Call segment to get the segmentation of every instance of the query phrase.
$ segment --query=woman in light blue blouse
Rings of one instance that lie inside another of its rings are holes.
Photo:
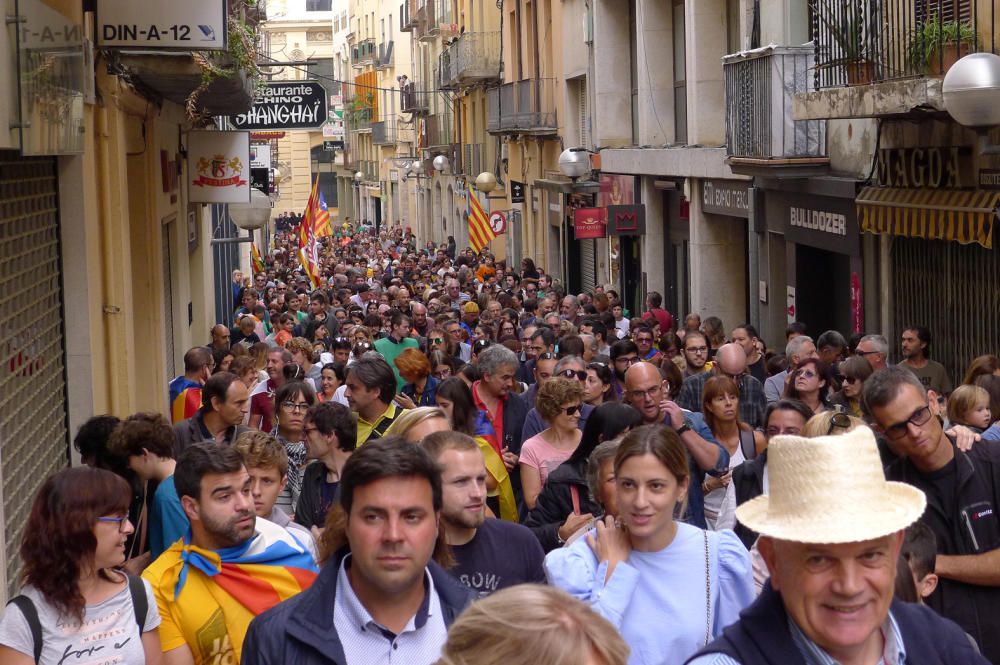
[[[614,463],[619,509],[619,519],[605,518],[591,534],[568,547],[553,551],[546,557],[545,566],[550,582],[586,602],[618,628],[631,649],[630,665],[681,665],[699,649],[720,634],[723,628],[737,620],[739,612],[754,599],[750,555],[732,531],[707,532],[674,519],[685,496],[690,476],[686,449],[674,430],[661,425],[649,425],[631,431],[620,444]]]

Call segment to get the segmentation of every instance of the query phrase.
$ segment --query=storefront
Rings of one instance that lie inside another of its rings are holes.
[[[709,270],[707,266],[699,266],[697,272],[706,283],[703,290],[707,293],[700,299],[705,302],[710,292],[715,313],[728,325],[735,325],[743,321],[750,321],[750,274],[756,274],[756,270],[750,271],[751,261],[749,225],[751,189],[749,180],[704,179],[694,181],[700,189],[699,222],[696,237],[700,259],[716,265],[716,270]]]
[[[856,181],[830,178],[805,181],[797,187],[785,189],[764,189],[762,220],[758,219],[757,230],[764,235],[761,250],[759,298],[761,306],[761,321],[767,323],[768,341],[773,345],[780,343],[785,325],[794,321],[804,322],[813,338],[827,330],[838,330],[846,336],[864,329],[861,283],[862,268],[860,234],[854,199]]]

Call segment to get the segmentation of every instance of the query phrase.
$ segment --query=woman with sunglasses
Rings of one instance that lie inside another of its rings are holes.
[[[587,365],[583,399],[584,403],[596,407],[604,403],[617,401],[613,384],[613,375],[611,370],[606,364],[593,362]]]
[[[535,402],[535,407],[543,418],[549,423],[549,427],[524,442],[519,459],[522,487],[525,503],[529,509],[533,509],[549,473],[571,457],[581,440],[582,433],[578,427],[583,394],[582,382],[561,377],[554,377],[539,388]]]
[[[839,364],[839,371],[843,378],[841,389],[831,396],[830,401],[831,405],[840,407],[849,414],[859,418],[863,417],[861,406],[861,397],[865,381],[870,377],[873,372],[871,365],[861,356],[851,356]]]
[[[814,414],[830,409],[827,393],[830,382],[828,366],[818,359],[811,358],[802,362],[797,369],[793,371],[783,397],[800,400],[808,406]]]
[[[20,550],[23,584],[19,597],[6,607],[0,620],[0,661],[6,665],[54,665],[77,660],[66,656],[100,653],[100,661],[136,665],[157,664],[163,661],[158,630],[161,620],[151,586],[139,578],[129,579],[120,569],[125,560],[125,541],[134,530],[128,514],[132,493],[127,481],[109,471],[86,466],[63,470],[47,479],[35,498],[24,529]],[[41,629],[41,643],[36,643],[22,606],[30,605],[36,611]],[[137,618],[136,608],[144,613]]]
[[[275,505],[291,517],[301,490],[302,474],[306,460],[304,425],[306,411],[316,402],[316,395],[311,385],[304,378],[299,368],[299,374],[281,386],[275,394],[275,410],[277,423],[271,433],[284,447],[288,456],[288,481],[285,488],[279,495]],[[293,364],[286,367],[298,367]]]

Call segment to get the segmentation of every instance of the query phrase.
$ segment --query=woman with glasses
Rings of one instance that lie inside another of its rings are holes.
[[[438,350],[429,351],[428,357],[432,368],[432,375],[440,381],[443,381],[455,375],[456,368],[453,358],[449,356],[446,352]]]
[[[873,372],[871,365],[861,356],[851,356],[839,364],[839,371],[842,377],[842,388],[831,396],[830,401],[831,406],[839,407],[849,414],[859,418],[863,417],[861,406],[861,397],[865,381],[870,377]]]
[[[316,401],[316,395],[310,384],[299,378],[287,382],[278,389],[275,395],[276,424],[271,433],[284,447],[288,456],[288,483],[279,495],[275,505],[291,517],[301,491],[302,475],[306,459],[304,424],[306,412]]]
[[[708,426],[716,440],[726,448],[730,457],[729,472],[720,477],[706,475],[702,487],[706,522],[710,529],[716,530],[715,523],[728,486],[731,481],[732,470],[747,460],[753,458],[767,446],[762,433],[756,432],[747,424],[739,420],[739,388],[735,381],[727,376],[714,376],[707,381],[702,393],[701,411]]]
[[[616,397],[613,384],[613,375],[611,370],[606,364],[594,362],[587,365],[583,399],[586,404],[596,407],[606,402],[616,402]]]
[[[56,665],[97,653],[101,661],[134,665],[157,664],[163,661],[158,630],[161,620],[151,586],[139,578],[129,578],[120,569],[125,560],[125,541],[134,530],[128,514],[132,493],[127,481],[109,471],[85,466],[64,470],[48,478],[35,498],[25,526],[20,549],[23,584],[19,596],[8,605],[0,618],[0,661],[6,665]],[[24,609],[35,611],[41,632],[37,643]]]
[[[793,371],[783,397],[798,400],[804,403],[816,414],[831,408],[827,396],[828,388],[831,383],[828,366],[818,359],[811,358],[804,361]]]
[[[561,377],[554,377],[539,388],[536,396],[535,407],[544,420],[549,423],[549,427],[524,442],[519,459],[522,487],[525,503],[532,510],[549,473],[569,458],[581,441],[582,433],[578,427],[583,394],[582,382]]]
[[[517,338],[517,328],[514,322],[507,320],[502,320],[499,326],[499,331],[497,337],[498,340],[503,340],[509,337]]]
[[[590,604],[593,609],[613,623],[631,649],[630,664],[680,665],[738,619],[739,612],[753,600],[753,583],[748,551],[732,531],[709,532],[674,519],[679,505],[684,501],[690,476],[689,457],[683,442],[673,429],[659,425],[649,425],[630,430],[619,445],[613,462],[619,518],[605,517],[592,532],[567,547],[554,550],[545,557],[545,570],[551,584]]]

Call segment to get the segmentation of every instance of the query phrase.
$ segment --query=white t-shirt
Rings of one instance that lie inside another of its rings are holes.
[[[64,618],[34,587],[26,586],[20,592],[31,599],[37,611],[42,630],[42,648],[40,665],[57,665],[70,662],[111,663],[126,665],[144,665],[146,660],[137,625],[131,595],[127,585],[120,592],[97,604],[86,606],[82,625],[75,620]],[[33,658],[34,654],[34,641],[27,621],[16,604],[7,606],[0,620],[0,644]],[[143,630],[149,632],[159,627],[161,620],[154,595],[149,582],[143,580],[148,606]]]

